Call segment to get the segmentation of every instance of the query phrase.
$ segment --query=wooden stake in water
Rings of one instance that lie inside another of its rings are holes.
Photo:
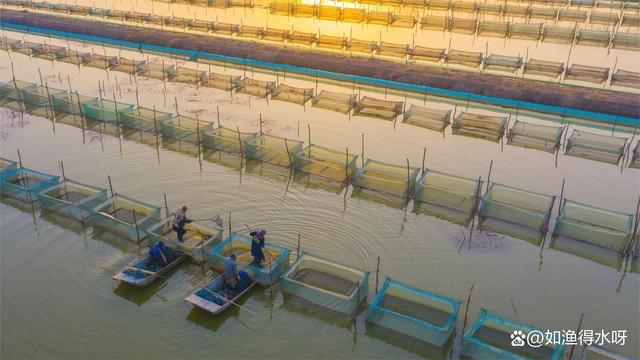
[[[345,168],[346,178],[345,180],[347,184],[349,181],[349,150],[347,146],[346,151],[346,157]]]
[[[423,150],[422,164],[421,167],[421,174],[424,175],[425,169],[426,153],[427,149],[426,146]]]
[[[475,196],[474,207],[471,214],[471,223],[469,233],[468,249],[471,249],[471,246],[473,231],[475,224],[475,219],[476,213],[478,210],[479,205],[480,201],[481,181],[481,176],[479,176],[476,188]]]
[[[410,163],[408,158],[406,159],[407,169],[407,185],[406,194],[407,198],[409,198],[411,189],[410,172]]]
[[[18,162],[18,166],[21,168],[23,167],[22,162],[21,154],[19,149],[17,149]]]
[[[300,255],[300,250],[301,236],[298,232],[297,239],[296,257],[296,260],[299,259]]]
[[[63,161],[60,161],[61,172],[62,174],[63,180],[66,180],[66,176],[65,172],[64,165]]]
[[[564,198],[565,180],[567,179],[563,178],[561,187],[561,191],[559,201],[558,211],[557,216],[559,216],[563,203]]]
[[[285,137],[284,141],[285,143],[285,147],[289,162],[289,166],[292,167],[293,167],[293,164],[290,151],[289,148],[287,139]]]
[[[260,135],[263,135],[262,117],[261,113],[260,112],[259,117],[259,123]]]
[[[112,183],[110,176],[109,174],[108,177],[108,182],[111,195],[112,198],[114,194]]]
[[[375,292],[377,295],[378,291],[379,278],[380,264],[380,256],[378,256],[377,259],[376,275],[375,284]]]
[[[475,286],[475,282],[474,280],[470,289],[467,300],[466,305],[463,322],[462,334],[464,334],[466,327],[467,320],[469,307],[472,294],[473,291]]]
[[[216,105],[217,118],[218,126],[218,127],[222,126],[220,124],[220,112],[219,107],[220,106]]]
[[[581,313],[581,315],[579,321],[578,327],[576,332],[577,334],[581,333],[581,328],[583,320],[584,314],[585,313]],[[572,358],[573,353],[575,345],[575,344],[571,346],[569,353],[568,359],[571,360]]]
[[[308,129],[308,144],[310,145],[312,144],[311,139],[311,133],[310,124],[307,125]]]
[[[243,155],[244,155],[242,139],[241,138],[239,127],[237,125],[238,142],[239,140],[240,154]]]
[[[137,240],[138,245],[140,245],[140,240],[141,242],[140,236],[137,219],[136,213],[135,209],[132,209],[133,213],[133,218],[136,232]]]
[[[364,165],[364,156],[365,152],[364,141],[364,135],[362,132],[361,139],[361,148],[362,146],[361,155],[361,161],[363,167]]]
[[[486,190],[484,191],[488,191],[490,182],[491,180],[491,174],[492,170],[493,160],[491,160],[490,163],[488,174],[487,182],[486,186]]]
[[[166,217],[169,217],[170,215],[169,209],[168,205],[167,196],[166,194],[163,194],[164,198],[164,202],[165,206]]]

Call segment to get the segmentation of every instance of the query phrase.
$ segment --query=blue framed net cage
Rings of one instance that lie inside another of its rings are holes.
[[[160,241],[171,245],[177,249],[184,252],[189,255],[198,262],[204,262],[207,258],[206,254],[210,248],[221,241],[223,231],[222,227],[208,227],[194,222],[185,224],[184,228],[186,232],[183,236],[183,242],[178,241],[176,232],[173,229],[174,214],[149,227],[146,232],[151,243],[155,244]]]
[[[18,168],[18,166],[17,162],[4,158],[0,157],[0,174],[14,170]]]
[[[265,259],[262,267],[251,264],[253,260],[251,253],[251,244],[254,240],[249,236],[234,232],[220,244],[209,251],[209,258],[211,266],[218,271],[223,271],[225,261],[232,253],[236,254],[239,267],[246,269],[254,281],[264,286],[267,286],[279,281],[283,274],[288,268],[289,264],[290,250],[285,248],[273,245],[267,241],[264,249],[266,253]]]
[[[290,166],[293,164],[296,154],[302,150],[303,142],[267,134],[262,134],[252,138],[248,138],[245,143],[246,147],[245,152],[248,157],[253,159],[258,160],[272,164],[284,166]]]
[[[140,107],[138,108],[120,112],[120,120],[123,125],[129,128],[151,132],[160,131],[160,123],[170,118],[174,115],[171,113],[159,111],[154,108],[148,108]]]
[[[235,154],[241,154],[245,152],[245,143],[249,140],[254,138],[258,133],[240,132],[237,130],[231,129],[220,126],[202,133],[202,137],[203,147],[207,148]]]
[[[508,130],[507,143],[511,145],[540,150],[552,153],[556,151],[560,145],[563,128],[560,126],[550,126],[532,123],[516,120],[513,126]]]
[[[521,238],[538,244],[547,232],[551,211],[556,197],[523,190],[496,183],[492,183],[489,189],[483,198],[479,211],[480,220],[479,224],[480,228]]]
[[[617,165],[624,154],[625,149],[628,139],[624,137],[617,137],[593,133],[575,129],[568,140],[565,151],[566,155],[584,158]]]
[[[352,181],[353,185],[376,191],[382,192],[401,197],[408,196],[412,193],[415,182],[419,172],[419,169],[415,167],[402,166],[390,164],[368,159],[362,168],[355,171]]]
[[[453,334],[461,302],[460,301],[408,286],[392,279],[387,278],[379,293],[369,306],[366,317],[367,322],[384,327],[393,331],[440,347],[447,342]]]
[[[17,80],[11,80],[13,81],[4,82],[0,83],[0,99],[13,100],[21,100],[22,96],[20,90],[30,87],[35,85],[35,84],[23,81]]]
[[[92,102],[96,100],[96,98],[80,95],[73,93],[65,92],[51,95],[52,103],[54,110],[65,113],[69,114],[78,115],[83,115],[84,113],[82,106],[83,103]]]
[[[512,346],[512,342],[516,339],[511,338],[515,331],[521,332],[525,336],[533,331],[541,331],[531,326],[501,317],[486,310],[482,309],[478,320],[463,337],[462,344],[462,355],[472,359],[518,360],[533,359],[541,359],[558,360],[563,359],[564,345],[544,345],[536,348],[528,345],[525,339],[519,338],[524,342],[522,346]]]
[[[455,223],[466,224],[470,222],[475,213],[483,182],[478,179],[471,179],[448,174],[428,169],[425,169],[425,173],[417,183],[413,194],[414,204],[414,212],[427,214],[441,218]]]
[[[133,110],[135,105],[119,102],[115,102],[111,100],[99,99],[95,99],[90,101],[82,103],[82,108],[86,117],[95,120],[112,123],[116,123],[120,121],[120,112]]]
[[[369,272],[364,271],[342,265],[310,255],[304,254],[299,258],[284,275],[282,279],[282,292],[300,298],[311,304],[327,309],[333,312],[351,317],[355,315],[360,303],[366,300],[369,286]]]
[[[176,115],[166,120],[160,122],[160,127],[163,137],[165,137],[186,142],[198,144],[202,141],[202,133],[213,129],[213,123],[193,118],[180,115]]]
[[[294,168],[299,171],[310,174],[316,175],[329,180],[347,183],[356,172],[356,163],[358,155],[348,153],[334,150],[316,145],[310,145],[298,152],[295,156]]]
[[[633,215],[608,210],[576,202],[568,199],[564,199],[560,211],[553,233],[554,237],[567,237],[598,246],[619,253],[623,253],[629,245],[633,234]]]
[[[46,188],[37,193],[37,197],[42,207],[48,210],[53,211],[77,220],[83,221],[89,217],[94,207],[107,200],[107,193],[105,189],[67,179],[51,187]]]
[[[31,86],[20,89],[22,100],[27,104],[38,106],[48,106],[52,101],[49,97],[56,94],[65,93],[65,91],[49,87],[36,84]]]
[[[19,200],[31,202],[37,200],[37,193],[43,189],[54,185],[58,183],[59,177],[23,167],[9,171],[0,174],[0,193],[4,196],[12,197]]]
[[[89,218],[90,223],[94,226],[106,230],[129,240],[139,243],[147,237],[145,230],[160,220],[160,208],[156,206],[115,193],[112,197],[94,207]]]

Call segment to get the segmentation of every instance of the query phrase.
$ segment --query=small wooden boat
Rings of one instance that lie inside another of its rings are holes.
[[[158,265],[151,261],[151,256],[149,255],[141,259],[137,259],[127,266],[113,277],[113,279],[138,287],[143,287],[147,286],[186,259],[188,255],[184,252],[176,250],[172,250],[176,257],[170,263],[163,267],[159,267]]]
[[[205,285],[196,290],[196,291],[184,300],[214,315],[216,315],[222,312],[232,305],[237,303],[239,299],[256,285],[257,283],[251,280],[250,284],[245,289],[229,298],[228,290],[225,289],[225,283],[224,276],[222,275],[216,277]]]

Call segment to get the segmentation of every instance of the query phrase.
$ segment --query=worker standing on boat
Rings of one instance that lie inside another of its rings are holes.
[[[184,206],[174,214],[174,218],[172,224],[172,229],[176,232],[178,241],[183,243],[183,237],[186,232],[184,228],[185,224],[192,222],[192,220],[187,218],[186,213],[188,209],[186,206]]]
[[[233,253],[225,260],[224,267],[224,277],[227,284],[229,286],[233,289],[235,289],[238,282],[240,280],[236,261],[237,257],[235,253]]]
[[[266,230],[262,230],[258,231],[253,231],[249,233],[252,238],[251,249],[251,253],[254,259],[252,263],[258,266],[262,266],[262,262],[264,261],[265,257],[264,253],[265,249],[265,242]]]

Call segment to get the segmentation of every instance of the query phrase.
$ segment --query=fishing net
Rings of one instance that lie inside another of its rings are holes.
[[[517,120],[512,128],[508,131],[508,144],[529,148],[536,149],[552,153],[559,147],[561,140],[561,136],[563,131],[562,127],[550,126],[535,124]]]
[[[636,50],[640,49],[640,34],[636,33],[630,33],[616,32],[611,45],[615,48],[622,49]]]
[[[332,92],[324,90],[317,95],[312,99],[312,107],[316,107],[339,112],[345,114],[346,114],[352,109],[355,104],[357,96],[354,94],[345,94]]]
[[[636,72],[622,70],[618,69],[612,76],[611,81],[611,86],[620,86],[632,88],[640,88],[640,73]]]
[[[461,112],[454,120],[452,127],[453,129],[453,134],[481,138],[497,142],[500,140],[504,132],[506,125],[506,117],[500,117]]]
[[[568,44],[574,41],[575,34],[576,29],[572,27],[563,27],[559,26],[545,25],[542,31],[542,41],[547,42],[564,44]]]
[[[94,207],[107,200],[107,193],[105,189],[89,185],[66,179],[58,184],[43,190],[37,194],[38,199],[42,207],[46,209],[80,221],[87,219]]]
[[[340,20],[341,16],[341,8],[336,6],[329,6],[321,5],[317,7],[317,16],[319,19],[336,21]]]
[[[610,25],[615,25],[619,21],[620,17],[618,13],[609,12],[601,11],[591,11],[589,19],[590,24]]]
[[[509,319],[503,318],[484,309],[482,309],[478,320],[463,338],[462,345],[462,355],[469,358],[480,359],[513,360],[527,358],[558,360],[562,359],[564,350],[564,345],[545,345],[538,347],[530,347],[525,340],[523,346],[511,346],[512,341],[511,336],[516,330],[521,331],[525,336],[536,329],[533,327]]]
[[[51,102],[50,96],[52,96],[56,94],[65,93],[65,91],[48,87],[39,85],[35,85],[27,87],[20,89],[22,98],[23,101],[27,104],[38,106],[48,106]]]
[[[272,28],[266,28],[265,31],[264,30],[262,39],[270,41],[281,42],[285,41],[288,36],[289,31],[287,30],[278,29]]]
[[[558,21],[574,22],[581,23],[586,22],[588,14],[586,10],[572,9],[560,9],[558,12]]]
[[[477,20],[475,19],[460,18],[456,17],[452,17],[450,22],[450,26],[449,31],[456,33],[461,33],[470,35],[476,33],[477,24]]]
[[[200,262],[206,261],[206,254],[212,245],[219,243],[222,239],[222,235],[223,231],[222,227],[207,227],[194,222],[183,225],[186,232],[183,236],[183,242],[177,241],[177,234],[173,229],[173,224],[174,216],[172,215],[157,223],[148,228],[146,232],[152,244],[162,241],[166,244],[170,244],[178,250],[187,253],[193,258]]]
[[[284,84],[280,84],[276,89],[275,93],[272,97],[273,99],[278,100],[290,102],[298,104],[303,105],[309,100],[313,97],[314,88],[298,88],[289,86]]]
[[[110,56],[98,54],[92,54],[88,61],[84,62],[84,66],[88,67],[92,67],[100,69],[108,69],[118,62],[118,58],[115,56]]]
[[[392,17],[392,21],[391,26],[395,27],[406,28],[413,28],[417,22],[416,18],[414,16],[410,15],[403,15],[393,14]]]
[[[312,43],[316,42],[316,35],[315,33],[311,33],[296,31],[292,31],[289,35],[289,42],[294,44],[309,45],[309,47]]]
[[[448,29],[449,21],[449,16],[439,16],[431,15],[429,16],[422,17],[420,23],[421,29],[433,30],[437,30],[444,31]]]
[[[148,62],[140,66],[140,75],[156,79],[163,80],[167,79],[169,76],[175,72],[175,67],[171,65],[167,65],[163,63]]]
[[[367,54],[371,54],[374,49],[376,49],[376,43],[373,41],[356,39],[352,39],[348,40],[347,45],[348,50],[352,52],[357,52]]]
[[[136,60],[119,57],[111,70],[123,72],[131,74],[136,74],[141,71],[146,63],[146,61],[142,60]]]
[[[512,23],[509,28],[509,37],[515,39],[519,39],[532,40],[536,41],[540,38],[542,30],[543,25],[542,23],[532,24],[526,24]]]
[[[313,304],[352,317],[360,303],[366,299],[368,291],[369,273],[341,265],[306,254],[300,257],[284,275],[282,279],[282,292],[304,299]]]
[[[325,49],[340,50],[344,48],[346,41],[344,37],[340,37],[325,35],[321,35],[318,39],[316,45],[317,48]]]
[[[412,191],[416,179],[419,172],[419,168],[388,164],[368,159],[362,168],[357,170],[353,177],[353,184],[357,186],[376,191],[388,193],[397,196],[408,196]]]
[[[368,11],[366,15],[366,22],[369,24],[375,24],[387,26],[391,24],[394,20],[392,12],[384,11]]]
[[[610,44],[611,38],[611,33],[608,31],[601,31],[593,30],[581,29],[577,35],[576,44],[596,46],[606,47]]]
[[[31,202],[37,200],[36,194],[40,191],[46,188],[54,185],[58,183],[59,177],[57,176],[47,174],[26,168],[19,168],[11,171],[0,173],[0,192],[2,195],[11,197],[19,200]]]
[[[483,198],[479,213],[482,228],[522,238],[538,241],[546,231],[555,196],[551,196],[527,191],[499,184],[493,183]]]
[[[342,16],[341,20],[344,22],[355,23],[361,23],[365,21],[366,15],[366,10],[363,8],[357,9],[359,8],[344,8],[342,11]]]
[[[264,31],[263,27],[244,25],[242,25],[239,29],[238,33],[236,34],[240,37],[249,38],[256,38],[256,39],[261,37]]]
[[[273,2],[269,4],[269,10],[271,14],[282,15],[286,16],[292,14],[294,5],[293,3],[285,2]]]
[[[354,112],[354,116],[364,116],[393,121],[403,110],[403,101],[387,101],[364,96],[356,104]]]
[[[449,125],[451,110],[439,110],[422,107],[416,105],[412,105],[404,114],[404,118],[402,122],[408,124],[436,131],[442,132]]]
[[[509,22],[484,21],[480,21],[478,25],[478,35],[486,36],[499,37],[506,37],[508,33],[509,29]]]
[[[558,13],[558,9],[554,8],[542,7],[531,7],[530,10],[530,15],[529,15],[531,19],[536,19],[551,20],[555,21],[556,18]]]
[[[17,169],[17,163],[14,161],[4,158],[0,157],[0,174],[3,173],[13,170]]]
[[[534,75],[548,76],[554,78],[560,76],[564,71],[564,64],[561,62],[556,62],[546,61],[534,59],[530,59],[527,63],[524,64],[524,73]]]
[[[97,101],[96,98],[79,95],[74,93],[62,92],[64,93],[52,94],[51,99],[54,109],[61,112],[69,114],[78,115],[82,115],[83,111],[82,104],[84,103]]]
[[[42,58],[49,60],[53,60],[57,59],[57,53],[65,50],[65,48],[60,46],[56,46],[47,44],[42,44],[32,48],[32,53],[34,57]]]
[[[214,88],[227,91],[231,91],[239,86],[241,80],[240,76],[227,75],[215,73],[210,73],[209,75],[202,79],[201,86]]]
[[[160,220],[160,208],[119,194],[114,194],[112,197],[94,207],[89,220],[92,225],[111,232],[137,243],[145,239],[147,235],[145,230]]]
[[[10,100],[21,100],[21,90],[34,86],[36,86],[36,84],[31,83],[18,80],[11,80],[13,81],[4,82],[0,83],[0,98]]]
[[[295,155],[302,150],[303,142],[267,134],[263,134],[245,140],[246,147],[245,152],[248,157],[254,159],[277,165],[286,166],[291,166],[295,158]]]
[[[248,78],[245,78],[241,80],[238,88],[238,92],[264,98],[272,94],[276,91],[276,83],[273,81],[265,81]]]
[[[198,84],[206,75],[206,71],[199,70],[178,66],[175,71],[170,74],[169,81],[176,82],[192,84]]]
[[[485,57],[483,65],[484,69],[489,70],[515,72],[522,66],[523,62],[521,57],[517,56],[516,57],[493,54]]]
[[[608,79],[609,75],[609,68],[598,67],[582,65],[574,64],[571,67],[567,68],[565,74],[564,78],[570,80],[575,80],[589,82],[593,83],[600,84],[604,82]]]
[[[398,58],[403,58],[408,54],[409,48],[407,44],[399,44],[383,42],[378,46],[378,55],[391,57]]]
[[[342,152],[315,145],[310,145],[295,155],[295,160],[294,165],[295,169],[307,173],[317,175],[326,179],[342,182],[348,182],[351,176],[355,173],[356,165],[357,155]]]
[[[160,129],[163,136],[164,137],[197,144],[202,141],[202,133],[213,129],[213,123],[181,115],[177,115],[161,122],[160,123]]]
[[[444,49],[423,47],[421,46],[415,46],[411,51],[411,60],[417,60],[435,62],[439,62],[446,57],[446,50]]]
[[[630,241],[632,233],[633,221],[633,215],[620,213],[575,202],[565,199],[560,212],[554,231],[554,236],[564,236],[579,240],[603,247],[620,253],[624,252]]]
[[[415,208],[416,212],[425,213],[456,222],[465,223],[470,220],[474,213],[483,182],[476,179],[470,179],[426,169],[425,174],[417,184],[414,192]]]
[[[592,133],[580,130],[574,130],[567,143],[565,154],[613,164],[618,164],[624,152],[627,139],[622,137],[617,137]]]
[[[478,6],[478,12],[481,14],[486,15],[490,15],[499,16],[502,12],[502,4],[483,3],[479,3]]]
[[[174,115],[171,113],[158,111],[154,109],[139,107],[139,108],[126,111],[120,112],[120,120],[123,125],[129,128],[152,132],[160,130],[160,122],[170,119]]]
[[[449,64],[454,64],[468,67],[477,68],[482,62],[483,54],[480,52],[474,52],[451,49],[444,60]]]
[[[379,293],[368,308],[365,321],[440,347],[448,341],[453,333],[456,324],[456,320],[461,302],[456,300],[411,287],[391,279],[387,278]]]
[[[82,52],[66,48],[68,49],[59,50],[56,54],[56,60],[62,62],[68,63],[76,65],[80,65],[88,63],[92,58],[90,53]]]
[[[220,244],[215,247],[208,253],[211,266],[218,271],[224,271],[224,262],[233,252],[237,257],[238,268],[247,270],[254,281],[264,286],[268,286],[278,281],[289,266],[289,262],[290,250],[285,248],[273,245],[267,240],[265,246],[265,258],[263,262],[263,266],[252,265],[253,259],[251,252],[251,244],[253,240],[251,237],[234,232]]]
[[[115,102],[110,100],[98,99],[94,99],[94,100],[82,103],[82,109],[86,117],[99,121],[117,123],[120,121],[120,112],[129,111],[134,109],[134,105],[120,102]]]
[[[236,130],[223,127],[219,127],[202,133],[203,147],[231,153],[241,154],[245,152],[245,144],[247,140],[255,138],[256,133],[240,132]]]

